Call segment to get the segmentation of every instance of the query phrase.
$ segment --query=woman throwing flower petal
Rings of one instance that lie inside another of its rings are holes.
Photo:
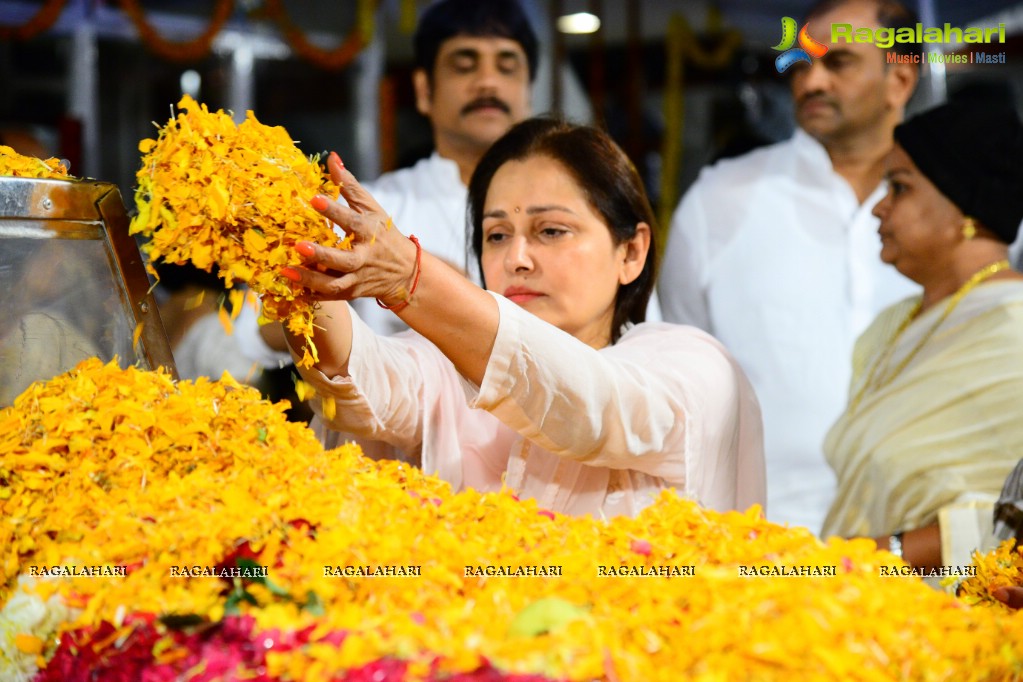
[[[385,441],[419,457],[423,469],[450,482],[455,489],[499,490],[503,485],[553,511],[579,515],[634,515],[669,486],[715,509],[745,508],[765,500],[760,411],[747,378],[717,340],[694,328],[642,322],[654,279],[653,216],[637,173],[620,149],[600,130],[546,119],[531,119],[516,126],[483,156],[469,187],[472,242],[488,289],[478,288],[400,232],[333,154],[328,164],[349,206],[317,197],[312,204],[353,238],[351,250],[301,243],[305,266],[282,272],[323,300],[317,321],[318,365],[302,374],[326,400],[327,428]],[[402,318],[414,331],[387,338],[375,336],[344,301],[370,296]]]
[[[854,353],[849,406],[825,438],[825,452],[838,477],[838,493],[824,526],[824,534],[876,537],[878,544],[920,567],[969,564],[969,554],[987,535],[992,505],[1023,449],[1023,276],[1009,268],[1008,246],[1016,237],[1023,214],[1023,127],[1014,111],[953,104],[930,110],[897,127],[888,163],[889,193],[873,210],[880,219],[881,259],[923,286],[923,294],[894,305],[879,316],[858,341]]]

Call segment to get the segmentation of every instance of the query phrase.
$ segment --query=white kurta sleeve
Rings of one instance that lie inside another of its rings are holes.
[[[269,347],[260,334],[259,313],[251,306],[247,304],[242,306],[239,316],[235,321],[233,333],[240,354],[245,359],[267,369],[275,369],[292,364],[292,359],[290,353],[283,351],[277,351]]]
[[[671,480],[692,480],[702,475],[693,452],[715,457],[718,449],[734,451],[742,394],[749,386],[717,342],[697,329],[655,323],[632,329],[615,345],[598,351],[528,313],[497,294],[501,319],[494,347],[478,394],[470,384],[465,385],[471,406],[487,410],[518,433],[556,455],[591,465],[634,470]]]
[[[411,332],[385,338],[376,334],[352,311],[353,339],[347,377],[328,377],[317,369],[300,369],[303,378],[315,388],[318,396],[310,402],[314,410],[329,428],[392,444],[406,452],[414,452],[422,441],[422,396],[433,363],[425,357]],[[335,404],[334,415],[330,420],[325,417],[321,399],[333,400]]]
[[[706,272],[709,263],[708,220],[704,209],[702,184],[698,181],[686,194],[673,215],[657,287],[662,319],[668,322],[692,325],[712,332],[709,309],[707,304],[705,286],[707,278]]]

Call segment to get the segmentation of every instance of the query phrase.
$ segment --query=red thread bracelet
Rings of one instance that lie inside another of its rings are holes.
[[[414,243],[417,249],[413,280],[411,287],[405,300],[390,306],[385,304],[377,297],[376,302],[381,308],[395,312],[399,312],[409,305],[412,296],[415,292],[420,278],[422,249],[420,242],[414,235],[409,235],[409,239]]]

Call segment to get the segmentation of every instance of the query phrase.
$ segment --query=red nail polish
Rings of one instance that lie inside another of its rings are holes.
[[[309,242],[301,241],[297,242],[295,248],[298,253],[304,257],[312,257],[315,253],[315,247]]]
[[[321,195],[315,195],[310,201],[311,206],[316,210],[321,211],[326,209],[330,201],[325,197]]]
[[[280,270],[280,274],[284,277],[292,281],[297,282],[301,281],[301,275],[294,269],[289,267],[285,267]]]
[[[338,165],[343,168],[344,168],[344,164],[342,160],[339,155],[335,152],[331,151],[333,152],[330,152],[330,156],[337,161]]]

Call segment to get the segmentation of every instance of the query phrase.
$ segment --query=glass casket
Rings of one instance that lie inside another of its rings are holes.
[[[122,367],[134,364],[147,369],[163,366],[176,376],[171,352],[136,241],[128,233],[129,223],[119,190],[112,184],[92,181],[0,177],[0,318],[5,322],[0,332],[0,408],[7,406],[35,380],[46,380],[75,366],[83,358],[96,356],[105,362],[117,357]]]

